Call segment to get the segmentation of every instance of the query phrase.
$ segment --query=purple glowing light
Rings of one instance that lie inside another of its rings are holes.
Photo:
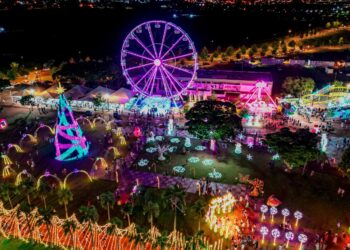
[[[285,233],[285,237],[288,241],[292,241],[294,238],[294,233],[292,232],[287,232]]]
[[[303,244],[307,242],[308,238],[305,234],[299,234],[298,237],[298,241]]]
[[[173,23],[159,20],[155,21],[150,21],[142,23],[133,29],[128,35],[124,41],[121,53],[121,64],[123,71],[128,83],[132,86],[134,90],[143,96],[147,97],[154,96],[160,96],[168,98],[172,98],[180,96],[189,86],[193,82],[198,65],[197,53],[193,43],[187,33]],[[182,62],[184,61],[186,66]]]

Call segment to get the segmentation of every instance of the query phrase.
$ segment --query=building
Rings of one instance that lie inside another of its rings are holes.
[[[261,98],[263,99],[272,93],[273,82],[271,73],[267,72],[236,71],[222,70],[206,70],[202,69],[197,71],[197,76],[193,84],[188,88],[187,93],[190,101],[205,100],[214,95],[218,99],[230,101],[247,101],[248,99],[253,93],[256,88],[257,82],[265,81],[265,90],[261,94]]]

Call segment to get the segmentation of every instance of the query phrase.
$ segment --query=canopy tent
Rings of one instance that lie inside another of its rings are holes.
[[[87,94],[92,91],[92,89],[84,86],[78,85],[76,85],[76,86],[65,92],[64,94],[67,99],[77,100],[83,97]]]
[[[116,91],[112,94],[110,95],[109,100],[111,103],[124,104],[128,102],[133,96],[133,93],[128,89],[124,88],[120,88],[120,89]]]
[[[114,91],[114,90],[100,86],[97,87],[88,93],[83,97],[78,100],[81,101],[92,101],[96,96],[100,95],[104,98],[109,97]]]

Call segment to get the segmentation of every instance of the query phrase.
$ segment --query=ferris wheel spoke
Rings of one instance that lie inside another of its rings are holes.
[[[164,66],[169,67],[182,72],[192,75],[194,73],[190,71],[189,70],[177,67],[169,64],[163,63]]]
[[[144,64],[128,68],[124,69],[127,71],[135,70],[136,69],[143,68],[147,66],[154,65],[154,63],[152,62],[150,63]]]
[[[152,54],[149,50],[144,44],[136,35],[137,34],[133,33],[133,36],[137,42],[153,59],[155,59],[155,55]]]
[[[160,55],[161,59],[162,59],[171,51],[172,51],[175,46],[183,39],[184,35],[182,35],[168,50],[162,55]]]
[[[169,78],[170,82],[177,93],[181,92],[181,91],[183,88],[182,84],[176,79],[172,76],[170,72],[164,67],[162,65],[162,68],[167,76]],[[176,83],[180,88],[180,90],[176,87]]]
[[[164,44],[167,31],[168,27],[167,23],[166,25],[165,23],[163,34],[160,48],[158,56],[160,57],[161,56]]]
[[[155,67],[154,65],[153,67],[152,67],[138,80],[134,85],[136,86],[145,78],[150,74]]]
[[[147,28],[149,35],[152,45],[154,52],[155,57],[157,57],[157,52],[155,44],[153,35],[151,29],[151,25],[148,25],[148,30]]]
[[[127,50],[126,49],[125,53],[132,55],[136,57],[140,58],[150,61],[152,61],[153,63],[154,59],[147,57],[144,56]]]
[[[155,84],[156,76],[157,78],[158,67],[156,67],[155,72],[151,81],[151,85],[150,86],[146,91],[147,91],[152,95]],[[150,87],[150,89],[152,90],[148,91]]]
[[[163,82],[164,88],[165,91],[167,96],[171,96],[171,91],[169,91],[168,80],[164,75],[164,74],[163,70],[160,70],[161,77]]]
[[[153,78],[155,78],[156,70],[157,72],[157,67],[154,67],[154,68],[151,75],[148,79],[147,81],[146,79],[146,83],[142,89],[143,94],[149,87],[151,83]]]
[[[193,53],[188,53],[186,54],[177,56],[169,58],[163,59],[163,63],[164,62],[171,60],[174,60],[184,58],[191,56],[193,56]]]

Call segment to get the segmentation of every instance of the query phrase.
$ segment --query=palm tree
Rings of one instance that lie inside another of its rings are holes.
[[[92,247],[94,250],[94,241],[93,228],[93,224],[97,222],[99,217],[98,212],[95,206],[81,206],[79,209],[79,211],[81,215],[81,222],[85,222],[88,223],[88,228],[90,232],[91,235]]]
[[[198,232],[201,231],[201,220],[205,214],[206,209],[206,204],[203,198],[200,198],[194,203],[192,207],[191,207],[195,214],[199,217],[198,220]]]
[[[13,209],[13,205],[11,197],[11,192],[12,192],[14,187],[13,186],[12,184],[8,183],[4,182],[6,183],[0,183],[0,195],[3,201],[7,202],[8,201],[10,205],[11,209]]]
[[[30,207],[30,206],[27,201],[22,201],[20,204],[19,208],[17,211],[17,217],[19,217],[21,213],[24,213],[25,215],[25,220],[27,228],[27,229],[29,232],[30,242],[32,242],[33,238],[33,227],[32,222],[31,224],[33,218],[32,211]]]
[[[160,213],[160,209],[158,203],[150,201],[149,201],[144,205],[143,210],[143,214],[148,216],[147,217],[148,223],[149,221],[152,229],[153,226],[153,218],[157,218],[158,217]]]
[[[77,227],[77,223],[74,220],[70,219],[66,219],[63,224],[62,226],[64,231],[64,233],[65,235],[70,234],[71,240],[72,240],[73,248],[74,250],[75,246],[74,237],[74,233]]]
[[[123,226],[123,221],[117,217],[113,217],[110,221],[110,224],[108,228],[107,229],[107,233],[110,235],[114,234],[117,227],[118,228],[122,228]]]
[[[130,226],[131,222],[130,216],[131,216],[133,212],[133,208],[134,208],[132,204],[131,203],[127,203],[125,204],[121,207],[121,211],[123,215],[127,217],[128,222],[128,226]]]
[[[184,189],[176,185],[175,185],[171,187],[166,189],[164,195],[164,200],[167,201],[167,205],[171,207],[174,211],[174,231],[176,231],[177,217],[177,211],[180,211],[183,215],[185,212],[184,213],[186,203],[185,201],[186,193]]]
[[[53,207],[50,207],[46,208],[40,208],[39,211],[40,217],[38,221],[37,222],[39,225],[44,224],[46,225],[46,228],[48,232],[48,240],[49,244],[50,244],[52,237],[51,233],[52,219],[55,212],[52,208]]]
[[[21,192],[25,194],[27,198],[28,205],[31,206],[31,201],[30,196],[33,192],[34,194],[34,181],[28,178],[21,182],[19,189],[20,187]]]
[[[108,221],[110,221],[110,208],[113,208],[114,202],[115,204],[114,194],[111,192],[105,192],[100,195],[100,199],[101,207],[105,209],[107,209]]]
[[[156,247],[159,246],[161,250],[165,250],[168,245],[169,245],[167,235],[164,233],[161,234],[161,235],[156,238]]]
[[[62,188],[57,191],[58,198],[58,202],[60,205],[64,205],[65,210],[65,214],[67,220],[68,218],[68,211],[67,206],[69,202],[73,200],[73,193],[67,188]]]
[[[41,181],[40,185],[37,190],[37,194],[42,200],[44,204],[44,208],[46,209],[47,208],[46,199],[47,198],[49,194],[52,190],[50,186],[47,181],[43,180],[44,181]]]
[[[194,234],[196,235],[194,235],[187,240],[186,239],[186,249],[191,250],[202,249],[206,249],[206,246],[203,240],[203,236],[204,232],[203,231],[199,231]],[[187,248],[188,245],[189,248]]]

